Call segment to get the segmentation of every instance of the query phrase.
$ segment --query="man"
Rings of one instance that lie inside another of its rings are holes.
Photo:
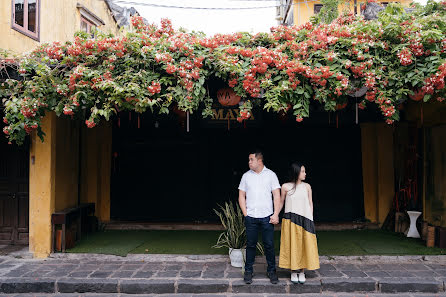
[[[274,246],[274,224],[279,224],[280,198],[280,185],[277,177],[275,173],[264,166],[263,161],[263,155],[261,151],[257,150],[249,154],[249,166],[250,170],[243,174],[239,187],[239,204],[245,217],[245,223],[247,236],[246,259],[244,278],[245,284],[252,284],[253,266],[255,259],[258,236],[259,231],[262,231],[262,237],[268,266],[267,269],[267,274],[272,284],[278,284],[278,278],[276,272],[276,268]],[[274,207],[272,196],[274,196]]]

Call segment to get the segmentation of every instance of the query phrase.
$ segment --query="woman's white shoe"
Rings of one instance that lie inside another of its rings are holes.
[[[299,283],[303,284],[303,282],[304,284],[306,280],[304,272],[300,272],[298,276],[298,279]]]
[[[291,282],[296,284],[299,283],[299,278],[297,273],[293,272],[291,274]]]

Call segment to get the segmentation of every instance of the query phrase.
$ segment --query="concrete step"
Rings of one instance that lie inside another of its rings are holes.
[[[166,279],[98,279],[64,278],[57,279],[45,278],[1,278],[0,283],[0,294],[37,293],[96,293],[107,294],[111,293],[134,294],[241,294],[292,294],[315,293],[380,293],[445,293],[445,280],[430,280],[411,278],[390,278],[377,280],[370,278],[328,278],[313,280],[309,279],[305,284],[293,284],[287,279],[280,279],[279,284],[273,285],[266,279],[255,279],[251,285],[245,285],[241,279],[178,279],[174,280]]]
[[[140,295],[120,293],[109,293],[105,294],[87,293],[40,293],[36,294],[30,293],[25,293],[23,294],[0,294],[0,297],[152,297],[156,296],[163,297],[231,297],[235,296],[252,297],[278,297],[295,296],[290,294],[237,294],[233,293],[215,294],[189,294],[185,293],[171,294],[146,294]],[[299,294],[298,297],[433,297],[446,296],[445,294],[413,293],[384,294],[378,293],[344,293],[340,294],[336,293],[311,293],[307,294]]]

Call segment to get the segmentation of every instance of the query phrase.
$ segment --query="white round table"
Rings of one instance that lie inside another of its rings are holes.
[[[418,218],[421,214],[421,212],[417,211],[407,211],[408,214],[410,219],[410,226],[408,230],[406,231],[406,235],[407,237],[416,238],[420,238],[420,235],[417,229],[416,224]]]

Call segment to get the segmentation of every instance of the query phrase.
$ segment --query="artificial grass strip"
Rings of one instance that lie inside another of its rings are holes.
[[[83,236],[81,241],[73,248],[66,251],[70,253],[92,253],[124,256],[128,255],[132,250],[141,245],[147,240],[144,231],[130,231],[126,232],[118,231],[119,232],[113,231],[111,232],[106,231],[102,232],[97,232]]]
[[[193,231],[189,230],[179,231],[172,231],[164,230],[162,231],[146,231],[146,241],[141,245],[132,250],[130,253],[135,254],[225,254],[228,252],[224,249],[220,249],[210,248],[215,244],[220,232],[218,231]]]
[[[113,230],[94,233],[83,237],[81,241],[72,249],[67,251],[73,253],[93,253],[125,256],[129,254],[228,254],[227,249],[212,249],[221,231],[199,231],[177,230],[123,231]],[[438,248],[427,248],[422,240],[418,239],[407,238],[401,234],[379,230],[348,230],[344,231],[321,231],[317,232],[319,254],[328,256],[333,255],[437,255],[446,254],[446,250]],[[280,244],[280,232],[275,232],[275,248],[278,255]]]

